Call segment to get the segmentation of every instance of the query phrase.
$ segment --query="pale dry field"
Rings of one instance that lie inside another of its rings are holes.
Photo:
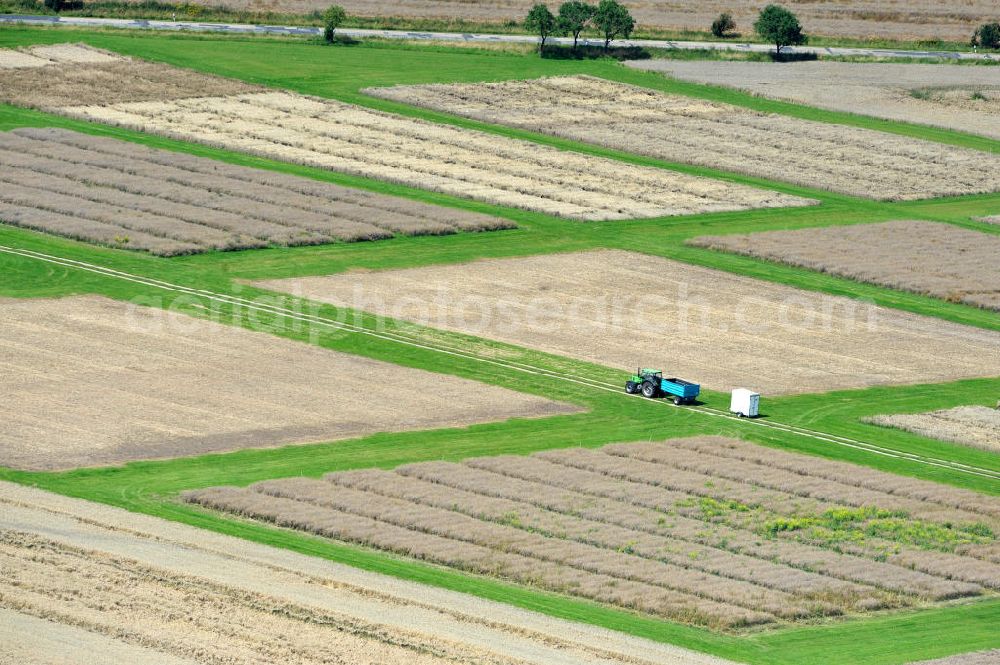
[[[327,99],[312,98],[281,92],[268,92],[219,97],[188,98],[169,101],[62,107],[59,112],[76,118],[107,123],[277,159],[369,177],[491,203],[581,220],[608,220],[806,205],[815,201],[655,168],[641,167],[465,129],[375,111]]]
[[[508,456],[410,464],[391,471],[374,469],[331,473],[320,479],[299,478],[264,481],[245,488],[227,487],[190,491],[184,497],[200,505],[325,536],[686,622],[724,628],[852,614],[973,596],[1000,589],[1000,566],[989,558],[996,548],[995,538],[973,534],[975,527],[1000,527],[1000,502],[982,495],[835,463],[715,436],[662,442],[545,451],[528,457]],[[933,542],[894,542],[892,529],[943,529],[950,534]],[[811,520],[809,527],[771,528],[795,520]]]
[[[688,244],[794,265],[859,281],[922,294],[992,310],[1000,309],[1000,236],[962,228],[948,224],[923,221],[891,221],[882,223],[838,226],[694,238]]]
[[[46,77],[27,69],[0,69],[0,100],[86,120],[107,123],[266,157],[378,179],[501,205],[583,220],[610,220],[815,204],[812,200],[655,168],[641,167],[476,131],[389,114],[331,100],[270,91],[244,83],[134,59],[122,59],[109,63],[75,67],[45,67]]]
[[[934,2],[927,0],[852,0],[840,3],[819,3],[812,0],[785,0],[782,4],[796,13],[808,34],[850,37],[868,37],[906,39],[945,39],[967,42],[975,29],[996,12],[992,0],[967,0],[961,4]],[[342,4],[350,15],[385,17],[447,18],[486,21],[522,20],[533,4],[532,0],[404,0],[387,4],[384,0],[345,0]],[[713,20],[722,12],[731,12],[737,22],[737,29],[747,39],[754,39],[752,25],[763,4],[749,0],[711,0],[695,3],[685,0],[630,0],[626,5],[641,26],[707,32]],[[241,9],[295,13],[309,13],[327,8],[324,0],[228,0],[222,4]],[[197,0],[196,4],[215,5],[217,0]]]
[[[79,639],[63,662],[102,662],[83,658],[96,645],[111,643],[105,657],[128,653],[129,659],[114,662],[143,662],[142,655],[152,652],[161,663],[286,663],[293,665],[339,662],[376,665],[462,663],[509,665],[724,665],[724,661],[678,648],[552,618],[466,595],[405,581],[106,506],[2,482],[0,494],[0,613],[16,612],[19,625],[48,621],[43,640],[30,633],[15,633],[12,642],[0,642],[0,653],[59,653],[58,637],[63,634]]]
[[[877,425],[902,429],[927,437],[974,447],[1000,453],[1000,410],[983,406],[960,406],[951,409],[915,414],[895,414],[874,416],[864,421]]]
[[[152,149],[138,144],[51,128],[24,128],[0,134],[0,220],[10,224],[113,247],[148,251],[160,256],[283,245],[288,246],[384,239],[399,235],[443,234],[512,227],[512,223],[495,217],[454,210],[284,174],[243,167],[176,152]]]
[[[486,121],[592,143],[623,151],[749,175],[878,200],[911,200],[942,196],[1000,191],[1000,156],[862,128],[812,121],[761,112],[738,106],[675,95],[590,76],[570,76],[494,83],[438,84],[366,89],[367,94]]]
[[[855,63],[826,61],[791,63],[649,60],[628,62],[629,67],[658,72],[683,80],[737,88],[764,97],[786,100],[823,108],[895,120],[942,127],[1000,139],[1000,68],[898,63]]]
[[[519,417],[536,417],[577,412],[576,408],[489,385],[366,359],[250,330],[154,308],[140,307],[87,295],[54,300],[7,300],[0,304],[0,381],[5,397],[0,404],[0,465],[26,469],[59,469],[356,437],[378,432],[462,426]]]
[[[42,63],[29,66],[0,66],[0,102],[25,106],[56,112],[59,107],[71,104],[111,104],[116,102],[184,98],[211,95],[230,95],[264,90],[264,88],[239,81],[156,63],[121,56],[84,45],[58,45],[31,48],[23,51],[0,49],[0,62],[16,62],[25,57],[40,59]]]
[[[744,385],[768,394],[800,393],[1000,375],[1000,333],[988,331],[656,257],[613,249],[387,271],[265,281],[257,285],[279,291],[293,291],[306,297],[436,328],[457,331],[622,369],[655,366],[718,391]]]

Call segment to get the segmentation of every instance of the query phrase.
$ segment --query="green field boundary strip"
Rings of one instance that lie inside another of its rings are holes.
[[[363,86],[443,81],[467,81],[583,73],[764,109],[769,102],[731,91],[684,84],[601,61],[552,61],[514,54],[440,49],[401,49],[385,44],[327,48],[314,43],[285,40],[234,40],[74,31],[0,28],[0,47],[42,41],[84,41],[103,48],[282,87],[623,160],[817,197],[821,206],[618,222],[581,223],[93,124],[0,105],[0,130],[21,126],[58,126],[459,208],[501,215],[518,223],[518,230],[295,248],[280,248],[163,259],[140,253],[96,247],[0,224],[0,244],[55,255],[200,289],[250,298],[267,293],[246,284],[246,280],[335,273],[352,268],[384,269],[599,248],[616,248],[653,254],[816,291],[871,300],[879,304],[999,331],[1000,317],[996,313],[790,267],[686,246],[692,236],[900,219],[928,219],[993,232],[968,218],[1000,212],[1000,194],[891,205],[628,155],[581,144],[384,103],[358,93]],[[118,506],[420,582],[456,590],[749,663],[886,665],[999,646],[1000,602],[996,597],[932,608],[734,635],[716,633],[273,527],[229,518],[180,503],[177,495],[185,489],[376,466],[388,469],[409,462],[501,454],[525,454],[545,449],[704,434],[736,436],[765,445],[840,460],[1000,496],[1000,482],[725,419],[532,376],[508,368],[356,334],[327,331],[314,342],[326,348],[497,385],[580,405],[586,413],[437,430],[384,434],[338,442],[254,450],[55,473],[0,470],[1,478]],[[1000,455],[863,424],[861,418],[880,413],[917,412],[966,404],[991,404],[1000,394],[1000,377],[932,384],[767,398],[767,412],[778,422],[870,441],[886,448],[1000,471]],[[160,289],[0,252],[0,295],[26,298],[97,294],[205,316],[198,308]],[[464,335],[388,322],[389,326],[424,338],[561,372],[615,383],[627,372]],[[997,152],[999,142],[891,122],[894,131]],[[847,124],[869,120],[783,104],[780,112]],[[357,318],[367,328],[375,325],[370,315],[291,300],[324,316]],[[277,335],[307,342],[307,335],[265,317]],[[248,326],[250,321],[222,307],[228,324]],[[727,397],[707,390],[705,401],[719,407]]]

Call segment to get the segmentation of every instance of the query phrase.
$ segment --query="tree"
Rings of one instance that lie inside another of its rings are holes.
[[[558,19],[559,27],[562,32],[572,34],[573,38],[573,49],[576,50],[579,36],[593,17],[596,10],[594,6],[578,0],[571,0],[562,4],[559,8]]]
[[[611,42],[615,37],[621,36],[627,39],[635,27],[635,21],[626,8],[615,0],[601,0],[594,14],[593,23],[604,35],[606,52],[609,48]]]
[[[533,6],[526,18],[524,24],[527,30],[537,33],[540,38],[539,52],[543,51],[547,38],[557,29],[557,22],[555,17],[551,12],[546,5],[540,3]]]
[[[723,13],[711,24],[711,32],[716,37],[723,38],[727,37],[730,32],[735,30],[736,26],[735,22],[730,13]]]
[[[771,4],[767,6],[760,14],[754,25],[754,29],[761,38],[776,45],[776,53],[780,55],[781,49],[785,46],[804,44],[807,40],[806,36],[802,33],[799,21],[793,13],[783,7]]]
[[[973,35],[972,44],[985,48],[1000,49],[1000,23],[995,22],[984,24],[979,27]]]
[[[335,30],[342,24],[346,17],[346,11],[340,6],[334,4],[327,8],[323,14],[324,34],[324,38],[327,43],[332,43],[334,39]]]

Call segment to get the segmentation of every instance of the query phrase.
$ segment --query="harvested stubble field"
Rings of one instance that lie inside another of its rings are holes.
[[[367,94],[499,124],[522,128],[676,162],[693,164],[879,200],[906,200],[1000,191],[1000,156],[857,127],[805,120],[726,104],[670,94],[590,76],[573,76],[493,83],[441,84],[366,89]]]
[[[276,159],[393,182],[487,202],[581,220],[608,220],[809,205],[816,201],[740,185],[551,148],[526,141],[380,112],[336,101],[262,89],[234,81],[137,60],[123,60],[109,64],[58,70],[58,76],[41,77],[29,70],[0,70],[0,100],[87,120],[106,123]]]
[[[264,481],[246,488],[222,487],[186,492],[187,501],[246,517],[685,622],[726,629],[927,604],[1000,591],[1000,566],[990,557],[998,551],[994,533],[1000,526],[1000,501],[962,490],[716,437],[705,437],[644,444],[617,444],[598,449],[552,450],[526,457],[474,458],[461,463],[424,462],[388,470],[332,472],[321,479],[299,478]]]
[[[0,69],[31,68],[53,65],[92,64],[107,64],[122,60],[120,56],[82,44],[54,44],[18,49],[0,49]]]
[[[81,45],[58,45],[37,48],[40,57],[44,57],[44,72],[35,67],[8,68],[0,67],[0,102],[54,111],[61,106],[87,104],[110,104],[127,101],[149,101],[161,99],[177,99],[210,95],[232,95],[265,89],[236,80],[107,53]],[[37,53],[33,48],[24,52],[0,49],[0,61]],[[63,53],[62,60],[52,59],[56,53]],[[88,57],[93,57],[93,61],[85,62]]]
[[[917,414],[899,414],[881,415],[865,419],[869,423],[887,427],[895,427],[927,437],[975,447],[1000,453],[1000,409],[983,406],[961,406],[949,409]]]
[[[745,90],[760,96],[797,102],[817,107],[902,121],[937,126],[1000,139],[1000,67],[964,67],[924,64],[818,62],[786,63],[649,60],[628,62],[629,66],[642,70],[659,72],[678,79]]]
[[[57,129],[26,128],[0,134],[0,219],[6,223],[114,247],[148,251],[163,256],[209,251],[383,239],[397,235],[420,235],[509,228],[514,224],[494,217],[445,208],[293,176],[232,165],[177,152],[151,149],[137,144]]]
[[[44,631],[18,631],[0,643],[0,660],[26,653],[44,663],[100,663],[228,664],[277,663],[303,665],[315,663],[432,664],[461,662],[491,665],[726,665],[722,660],[666,645],[552,618],[459,593],[424,586],[122,510],[5,483],[0,488],[0,635],[4,635],[7,621],[29,628],[43,622]]]
[[[815,392],[880,385],[944,381],[1000,374],[1000,334],[930,318],[647,255],[612,249],[386,271],[264,281],[257,285],[413,323],[471,334],[613,367],[658,366],[713,389],[728,390],[741,384],[769,394]]]
[[[701,237],[688,241],[694,245],[799,266],[864,282],[936,297],[987,309],[1000,310],[1000,236],[962,228],[950,224],[921,221],[890,221],[890,222]]]
[[[966,0],[960,4],[909,0],[850,0],[846,2],[829,3],[812,0],[784,0],[782,4],[793,10],[800,18],[808,34],[863,38],[869,37],[903,39],[946,39],[965,43],[985,18],[995,14],[993,0]],[[534,0],[492,0],[488,2],[463,0],[406,0],[388,3],[383,0],[344,0],[342,4],[350,15],[374,17],[393,17],[470,20],[480,22],[521,21],[532,6]],[[687,0],[630,0],[626,5],[641,27],[707,32],[713,20],[722,12],[731,12],[737,23],[737,29],[747,39],[752,38],[752,25],[763,4],[754,0],[710,0],[694,3]],[[224,4],[231,8],[296,13],[311,13],[326,9],[325,0],[248,0],[227,0]],[[217,5],[217,0],[197,0],[192,4]]]
[[[0,386],[5,397],[0,404],[0,466],[31,469],[62,469],[301,442],[343,439],[379,432],[450,427],[522,417],[535,417],[576,412],[577,408],[485,384],[353,356],[251,330],[163,310],[87,296],[52,300],[5,301],[0,308]]]

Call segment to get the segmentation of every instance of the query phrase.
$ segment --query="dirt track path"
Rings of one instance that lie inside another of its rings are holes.
[[[0,485],[0,608],[15,608],[22,614],[51,617],[97,634],[114,635],[123,645],[139,645],[198,662],[248,662],[261,658],[303,663],[324,662],[349,654],[349,662],[416,663],[460,662],[561,664],[654,663],[701,665],[723,661],[673,647],[562,621],[460,594],[411,583],[117,509],[2,482]],[[4,640],[0,660],[25,645]]]

